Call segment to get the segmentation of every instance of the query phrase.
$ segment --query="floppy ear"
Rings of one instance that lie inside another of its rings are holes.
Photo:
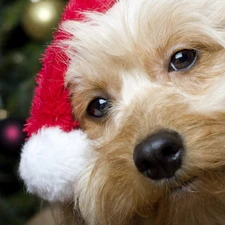
[[[69,201],[73,198],[76,182],[82,171],[94,156],[90,143],[85,133],[79,129],[79,122],[73,120],[72,115],[71,104],[69,98],[68,90],[64,87],[64,76],[66,72],[69,61],[63,51],[57,43],[68,38],[68,34],[59,29],[54,35],[54,41],[47,47],[43,61],[43,66],[36,79],[37,83],[31,109],[31,115],[26,124],[25,130],[28,134],[28,139],[22,149],[21,159],[19,169],[20,176],[24,181],[27,188],[28,192],[33,193],[49,201]],[[115,0],[70,0],[66,8],[62,18],[62,22],[69,20],[84,20],[82,11],[93,11],[103,12],[110,8]]]

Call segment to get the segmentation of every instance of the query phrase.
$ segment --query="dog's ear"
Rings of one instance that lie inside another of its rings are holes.
[[[72,115],[71,104],[69,98],[68,91],[64,84],[65,74],[69,61],[63,50],[57,43],[68,38],[68,34],[59,29],[54,35],[54,41],[47,47],[43,61],[43,66],[37,77],[37,86],[32,104],[31,115],[26,124],[25,130],[28,134],[28,138],[22,149],[21,159],[19,169],[20,176],[24,181],[29,192],[39,195],[40,197],[50,201],[69,201],[73,198],[74,192],[74,185],[83,170],[93,156],[90,145],[90,142],[86,135],[79,128],[79,122],[73,120]],[[116,1],[108,0],[70,0],[62,17],[62,23],[68,20],[84,20],[84,15],[80,12],[85,11],[93,11],[104,12]]]

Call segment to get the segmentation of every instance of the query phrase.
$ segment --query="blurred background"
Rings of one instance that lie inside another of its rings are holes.
[[[61,16],[62,11],[66,4],[66,0],[0,0],[0,225],[23,225],[39,210],[41,204],[40,200],[31,195],[27,194],[25,189],[17,174],[20,150],[26,136],[23,130],[23,124],[28,116],[35,85],[34,77],[41,67],[39,60],[47,45],[51,42],[52,32],[56,29]]]

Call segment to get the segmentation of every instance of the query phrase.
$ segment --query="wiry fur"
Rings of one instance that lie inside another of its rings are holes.
[[[87,13],[88,20],[84,22],[69,21],[62,24],[62,29],[71,34],[71,39],[62,43],[66,47],[66,52],[71,61],[66,75],[66,83],[70,91],[74,116],[80,121],[81,127],[88,135],[98,156],[94,162],[83,173],[79,180],[74,199],[74,211],[78,210],[84,220],[81,224],[96,225],[225,225],[225,62],[225,0],[119,0],[106,14]],[[145,177],[138,172],[133,162],[133,152],[136,145],[147,136],[161,129],[170,129],[176,131],[182,136],[185,146],[182,165],[173,178],[156,182]],[[169,72],[169,63],[172,55],[182,49],[194,49],[198,51],[198,58],[196,63],[191,69],[181,72]],[[88,117],[85,110],[92,99],[99,96],[109,99],[112,106],[106,118],[98,120]],[[77,217],[71,217],[71,223],[77,224]],[[187,181],[192,181],[189,185],[185,185]]]

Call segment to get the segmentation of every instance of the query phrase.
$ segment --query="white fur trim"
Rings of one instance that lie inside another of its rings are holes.
[[[42,128],[38,133],[33,135],[25,144],[22,150],[19,172],[26,185],[28,192],[35,194],[44,199],[53,202],[58,201],[63,202],[68,201],[73,199],[77,179],[88,163],[93,157],[93,152],[91,151],[90,142],[85,133],[80,130],[75,130],[68,133],[64,132],[57,127],[53,127],[49,128]]]

